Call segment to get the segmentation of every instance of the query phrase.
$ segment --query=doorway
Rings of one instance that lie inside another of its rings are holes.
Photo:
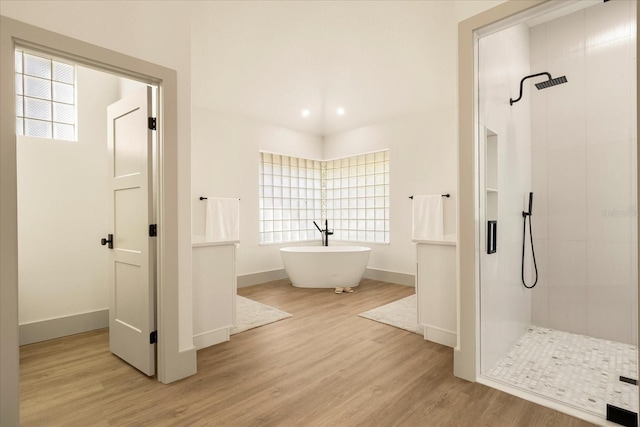
[[[460,136],[459,145],[460,225],[460,321],[461,343],[455,354],[456,376],[474,380],[593,422],[601,423],[609,398],[593,394],[586,376],[566,370],[558,371],[559,386],[550,394],[555,378],[536,364],[549,355],[554,368],[572,360],[553,348],[534,343],[535,349],[546,353],[531,356],[536,363],[512,359],[508,366],[519,366],[519,374],[504,382],[501,357],[513,357],[512,345],[525,349],[520,332],[525,340],[535,335],[549,342],[561,343],[552,329],[562,331],[562,339],[586,338],[588,351],[579,351],[577,341],[568,347],[586,361],[604,340],[619,342],[629,353],[622,356],[628,365],[635,365],[637,336],[637,255],[632,244],[637,235],[637,183],[636,165],[637,67],[631,61],[637,51],[637,13],[632,2],[550,2],[538,9],[523,11],[546,2],[533,2],[524,6],[511,1],[462,23],[460,29]],[[600,70],[612,65],[605,60],[597,67],[602,55],[621,48],[625,51],[613,56],[625,63],[617,66],[618,84],[625,86],[617,97],[608,86],[596,102],[593,93],[601,88],[593,79],[586,85],[590,64]],[[585,114],[609,103],[614,101],[633,120],[615,128],[627,135],[612,142],[611,133],[599,131],[624,115],[602,119],[605,114]],[[560,87],[538,92],[532,82],[525,85],[524,102],[518,103],[518,83],[543,71],[551,71],[555,77],[567,76],[537,89],[564,84]],[[500,222],[497,251],[487,250],[488,223],[495,218]],[[602,388],[604,375],[620,381],[629,374],[615,366],[614,372],[598,372],[597,388]],[[619,182],[597,187],[601,180],[593,178],[604,168],[603,179],[621,178]],[[523,236],[526,244],[535,243],[538,264],[533,264],[530,246],[524,256]],[[575,211],[558,209],[568,200],[585,209]],[[604,360],[613,367],[618,356],[603,349]],[[539,381],[520,366],[528,365],[544,375]],[[497,140],[497,161],[491,161],[490,139]],[[522,39],[525,46],[505,55],[505,50]],[[563,39],[567,36],[588,38],[579,45]],[[530,226],[523,231],[523,219],[533,218],[533,238]],[[489,186],[491,172],[497,172],[499,185]],[[583,388],[578,394],[564,383],[578,383]],[[510,386],[522,379],[533,379],[523,387]],[[566,52],[562,60],[555,60],[556,48]],[[625,228],[617,242],[613,227]],[[593,244],[591,240],[604,235],[605,244]],[[593,370],[594,360],[570,366],[584,365]],[[491,43],[500,45],[500,55],[496,55]],[[586,125],[575,124],[586,116],[590,117]],[[571,185],[582,186],[584,191],[566,188]],[[614,222],[609,212],[621,212]],[[578,195],[585,199],[584,203],[570,198]],[[637,408],[637,394],[629,404]],[[559,135],[570,128],[576,134]],[[610,19],[618,16],[623,19],[622,24]],[[582,67],[571,62],[583,58]],[[532,199],[537,201],[532,218]],[[622,203],[629,211],[615,208]],[[615,390],[626,387],[615,382]],[[474,225],[471,213],[478,215]],[[603,267],[609,274],[598,274]],[[606,304],[616,298],[621,302]],[[619,242],[624,250],[616,250]]]
[[[15,112],[14,53],[16,45],[51,53],[92,68],[100,69],[158,86],[159,90],[158,133],[158,174],[160,178],[158,192],[158,286],[158,380],[167,384],[196,372],[195,349],[181,349],[179,340],[178,229],[176,206],[178,198],[177,152],[177,73],[173,70],[1,16],[0,35],[0,60],[1,91],[0,104],[2,111]],[[1,240],[0,297],[2,357],[0,361],[0,372],[2,379],[0,398],[0,409],[2,424],[17,425],[19,418],[18,297],[17,190],[15,114],[3,114],[0,120],[0,178],[0,228]]]
[[[106,198],[107,135],[106,122],[106,107],[130,91],[128,87],[138,87],[140,83],[71,63],[75,71],[76,120],[77,136],[74,141],[21,135],[16,136],[17,162],[19,265],[19,316],[21,345],[108,326],[108,292],[106,272],[106,251],[99,246],[100,239],[108,233]],[[39,59],[38,52],[32,52]]]
[[[19,264],[19,316],[21,345],[89,331],[110,326],[109,313],[113,312],[114,292],[110,291],[115,276],[109,273],[110,250],[99,245],[101,237],[114,233],[112,202],[108,196],[109,157],[115,151],[109,148],[107,113],[108,107],[143,90],[147,99],[145,84],[59,59],[37,51],[17,50],[16,55],[18,102],[17,168]],[[154,131],[147,129],[147,112],[139,119],[143,141],[150,154],[155,153]],[[135,363],[121,351],[112,348],[113,352],[148,374],[155,370],[148,363]],[[153,207],[153,166],[144,175],[149,177],[148,196]],[[150,87],[151,118],[155,112],[156,88]],[[144,213],[137,208],[127,221],[134,221]],[[136,314],[146,312],[139,305],[145,307],[150,304],[142,302],[135,307]],[[149,326],[155,326],[155,309],[151,309]],[[70,132],[60,135],[60,126],[69,128]],[[153,224],[155,213],[152,208],[148,215]],[[152,261],[149,268],[155,266],[155,253],[151,253]],[[120,232],[114,241],[121,242],[124,236]],[[112,343],[117,342],[117,335],[110,334]],[[60,108],[67,108],[67,115],[60,114]],[[121,325],[114,318],[112,328]],[[143,345],[150,345],[147,336]],[[126,348],[135,348],[129,341]],[[60,119],[71,124],[59,124]],[[152,155],[148,161],[155,164]],[[121,243],[113,251],[119,251]],[[147,134],[152,138],[149,145]],[[52,125],[54,132],[49,136]]]

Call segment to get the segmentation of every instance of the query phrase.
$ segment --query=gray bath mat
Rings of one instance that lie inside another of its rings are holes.
[[[417,298],[415,294],[365,312],[358,316],[372,320],[422,335],[423,335],[423,328],[417,323]]]
[[[275,308],[244,297],[236,295],[236,325],[230,331],[231,335],[237,334],[244,331],[255,328],[293,316],[288,313]]]

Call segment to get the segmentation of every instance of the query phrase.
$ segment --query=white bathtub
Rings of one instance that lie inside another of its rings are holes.
[[[370,254],[372,248],[356,246],[303,246],[299,247],[286,247],[280,249],[282,260],[286,271],[294,287],[315,288],[353,287],[358,286],[367,266]]]

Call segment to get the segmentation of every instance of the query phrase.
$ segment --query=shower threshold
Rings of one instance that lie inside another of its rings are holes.
[[[637,346],[534,326],[531,326],[504,357],[488,372],[484,374],[484,378],[528,392],[597,416],[602,419],[606,418],[606,408],[609,404],[638,413],[638,386],[620,380],[620,377],[638,379]]]

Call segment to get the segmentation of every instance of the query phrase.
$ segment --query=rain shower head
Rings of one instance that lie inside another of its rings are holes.
[[[561,76],[561,77],[550,79],[546,81],[534,84],[538,90],[544,89],[561,84],[567,82],[566,76]]]
[[[530,78],[542,76],[547,76],[548,80],[535,84],[538,90],[545,89],[549,87],[555,86],[567,82],[566,76],[562,76],[557,78],[552,78],[551,74],[547,72],[543,72],[531,75],[530,75],[523,78],[520,83],[520,93],[518,98],[514,100],[510,98],[510,106],[517,102],[522,98],[523,86],[524,81]]]

